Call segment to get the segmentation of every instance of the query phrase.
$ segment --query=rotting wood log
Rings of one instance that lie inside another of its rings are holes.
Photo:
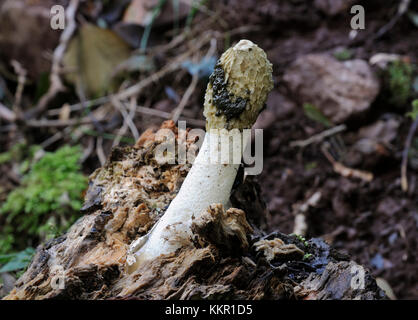
[[[214,204],[192,224],[193,240],[173,253],[160,256],[131,273],[126,270],[127,251],[131,242],[147,233],[159,219],[177,193],[190,168],[188,164],[169,164],[159,165],[154,159],[154,150],[162,141],[155,131],[147,130],[133,147],[115,148],[109,157],[107,163],[92,174],[82,211],[84,215],[63,235],[39,246],[28,269],[17,282],[14,289],[4,299],[385,299],[385,295],[378,287],[368,271],[337,251],[320,239],[306,241],[302,238],[277,232],[268,235],[264,233],[267,210],[262,199],[257,183],[251,179],[245,179],[230,196],[234,207],[226,211],[219,205]],[[172,121],[165,121],[161,127],[177,133],[177,129]]]

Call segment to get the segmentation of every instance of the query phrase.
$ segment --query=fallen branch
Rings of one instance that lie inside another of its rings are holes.
[[[51,71],[49,81],[50,79],[50,85],[48,90],[40,99],[36,107],[28,112],[26,116],[27,119],[36,116],[42,112],[46,109],[48,104],[56,95],[58,93],[62,91],[64,87],[60,78],[61,62],[69,42],[76,28],[75,16],[80,2],[80,0],[71,0],[68,6],[65,11],[66,13],[66,26],[61,35],[59,44],[54,51],[53,55]]]
[[[157,82],[166,75],[179,69],[182,63],[188,59],[192,54],[198,50],[208,42],[211,38],[211,31],[201,37],[200,41],[198,41],[196,45],[186,52],[182,54],[175,59],[166,66],[160,70],[147,77],[136,84],[131,86],[124,90],[114,95],[117,99],[121,100],[125,100],[137,95],[145,88],[153,83]],[[74,104],[70,106],[70,111],[75,111],[82,110],[86,106],[92,107],[106,103],[110,101],[113,95],[109,95],[98,98]],[[54,109],[49,111],[48,115],[58,115],[61,109]]]
[[[129,113],[127,112],[124,104],[115,97],[112,97],[112,101],[111,99],[112,104],[116,107],[123,117],[124,118],[124,122],[122,127],[121,127],[115,140],[113,146],[115,146],[119,144],[121,136],[123,136],[126,132],[127,128],[129,128],[136,142],[139,138],[139,133],[134,123],[133,122],[133,118],[135,114],[135,108],[136,104],[133,102],[134,98],[131,98],[131,104],[130,108]]]
[[[165,119],[170,119],[172,118],[171,113],[166,112],[154,109],[148,108],[142,106],[138,106],[136,110],[136,112],[153,116],[159,117]],[[194,126],[203,127],[204,127],[206,122],[203,120],[196,119],[190,118],[180,117],[179,120],[184,120],[188,123]]]
[[[196,87],[199,79],[198,73],[197,73],[192,76],[192,80],[177,107],[172,113],[172,120],[176,123],[188,102]],[[215,54],[216,50],[216,39],[212,38],[210,42],[210,47],[208,51],[205,56],[205,59],[209,58]]]
[[[11,110],[2,104],[0,102],[0,118],[1,118],[7,121],[11,122],[15,121],[16,117],[15,113]]]
[[[103,137],[99,136],[96,140],[96,153],[100,162],[102,166],[104,165],[106,161],[106,158],[105,154],[103,150]]]
[[[323,153],[328,160],[333,166],[334,171],[344,177],[349,178],[353,177],[356,178],[369,182],[373,180],[373,174],[369,172],[351,168],[347,167],[341,163],[335,160],[328,150],[325,143],[324,143],[321,148],[322,153]]]
[[[326,130],[320,133],[316,134],[305,140],[300,140],[294,141],[290,143],[290,147],[299,147],[303,148],[309,145],[314,143],[318,143],[322,141],[326,138],[346,130],[346,125],[343,124]]]
[[[75,126],[85,124],[89,124],[95,122],[102,122],[108,120],[104,118],[102,119],[93,119],[89,117],[85,117],[85,118],[78,119],[58,120],[28,120],[25,124],[29,127],[41,128],[44,127],[60,127]]]
[[[177,122],[180,116],[188,102],[196,87],[199,78],[197,74],[194,74],[192,78],[191,82],[182,98],[177,107],[172,113],[172,121]]]
[[[407,12],[410,5],[411,0],[401,0],[396,14],[392,17],[390,21],[378,30],[378,31],[373,38],[373,40],[376,40],[380,38],[385,35],[388,31],[392,29],[403,15]]]
[[[116,137],[113,141],[112,147],[119,145],[120,141],[128,128],[129,127],[136,142],[139,138],[139,134],[137,129],[134,123],[133,124],[133,119],[135,115],[135,110],[137,107],[136,102],[134,97],[132,97],[130,102],[129,109],[129,115],[126,111],[125,107],[122,102],[116,99],[114,99],[113,103],[119,110],[124,118],[125,122],[124,120],[122,127],[120,128]]]
[[[413,122],[409,130],[407,138],[405,143],[405,147],[402,153],[401,174],[401,186],[403,191],[406,192],[408,191],[407,167],[407,166],[409,150],[412,142],[413,137],[418,126],[418,116]]]
[[[22,111],[21,104],[22,96],[24,89],[26,81],[26,74],[27,74],[26,70],[22,67],[20,63],[15,60],[14,59],[11,63],[13,67],[15,72],[18,76],[18,81],[17,88],[15,93],[15,97],[12,109],[16,117],[20,119],[22,116]]]

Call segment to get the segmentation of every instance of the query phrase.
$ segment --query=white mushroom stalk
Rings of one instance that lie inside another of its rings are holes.
[[[131,244],[127,261],[130,266],[130,270],[135,269],[142,262],[154,259],[162,254],[172,253],[189,242],[192,234],[190,227],[193,219],[206,210],[211,204],[219,203],[228,208],[231,190],[239,168],[240,163],[223,163],[214,161],[214,156],[219,156],[221,139],[214,143],[216,136],[212,129],[228,129],[221,131],[250,129],[264,107],[268,94],[273,87],[272,72],[272,66],[263,50],[249,40],[241,40],[238,44],[226,51],[220,58],[210,79],[206,92],[204,106],[204,114],[206,118],[206,134],[203,143],[190,171],[184,181],[178,194],[173,200],[165,213],[148,234],[140,238]],[[241,150],[238,158],[242,157]]]

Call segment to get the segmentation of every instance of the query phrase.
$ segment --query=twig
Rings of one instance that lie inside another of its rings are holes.
[[[76,90],[76,92],[82,106],[82,110],[86,110],[87,112],[87,117],[91,119],[93,125],[97,130],[102,131],[104,130],[103,126],[97,121],[95,117],[91,111],[86,105],[86,97],[84,88],[80,81],[77,81]],[[71,107],[66,107],[69,108]]]
[[[102,166],[104,165],[106,161],[106,157],[104,152],[103,149],[103,137],[99,136],[96,141],[96,152],[99,160]]]
[[[41,143],[40,146],[44,149],[48,147],[52,144],[54,143],[63,137],[63,133],[60,131],[59,131]]]
[[[136,112],[153,116],[159,117],[165,119],[171,119],[171,113],[166,112],[154,109],[138,106],[136,110]],[[181,120],[184,120],[192,125],[200,127],[205,127],[206,122],[203,120],[188,118],[180,117]]]
[[[27,72],[26,71],[21,65],[18,61],[14,60],[11,63],[13,67],[15,72],[18,76],[18,82],[13,105],[12,109],[14,113],[17,118],[21,118],[22,116],[21,102],[24,89],[26,81],[26,76]]]
[[[30,127],[35,127],[39,128],[44,127],[58,127],[75,126],[85,124],[90,124],[94,122],[100,122],[108,120],[106,119],[92,119],[89,117],[84,117],[86,118],[79,119],[57,120],[30,120],[26,121],[26,125]]]
[[[201,38],[194,47],[179,56],[171,62],[165,67],[134,85],[126,89],[115,95],[116,98],[120,100],[125,100],[131,97],[139,94],[144,88],[153,83],[159,81],[163,77],[170,73],[175,71],[180,67],[182,62],[208,42],[210,38],[210,33],[208,33],[201,37]],[[74,111],[83,109],[84,105],[91,107],[106,103],[111,99],[112,95],[108,95],[95,99],[90,100],[83,103],[78,103],[70,106],[71,111]],[[59,109],[54,109],[56,110],[51,110],[50,115],[56,115]]]
[[[129,127],[133,136],[136,142],[139,138],[139,133],[135,125],[132,120],[135,114],[135,110],[136,106],[135,100],[132,96],[130,103],[129,111],[129,115],[126,111],[124,104],[120,101],[114,97],[113,96],[112,101],[113,105],[117,108],[122,115],[124,119],[123,125],[119,130],[117,135],[113,143],[113,147],[118,146],[122,137],[126,132],[127,128]]]
[[[176,109],[173,110],[172,115],[172,120],[176,123],[181,115],[196,87],[199,79],[198,75],[197,73],[192,76],[192,78],[191,83],[190,83]],[[210,42],[210,46],[204,58],[208,58],[212,56],[216,53],[217,45],[216,39],[215,38],[211,38]]]
[[[347,167],[341,163],[335,160],[331,154],[329,152],[327,148],[326,143],[324,143],[321,147],[321,151],[322,151],[324,155],[333,166],[334,172],[338,173],[344,177],[350,178],[353,177],[369,182],[373,180],[373,174],[369,172],[351,168]]]
[[[2,104],[0,102],[0,118],[1,118],[7,121],[11,122],[15,121],[16,117],[15,113],[11,110]]]
[[[44,149],[48,147],[60,139],[69,134],[72,129],[71,127],[68,127],[63,130],[64,131],[59,131],[52,136],[47,139],[40,144],[43,149]]]
[[[159,71],[141,81],[137,84],[132,86],[121,92],[117,94],[118,99],[123,100],[127,99],[140,93],[142,89],[151,84],[158,81],[167,74],[176,70],[180,67],[182,62],[186,60],[190,55],[201,48],[205,44],[209,41],[210,37],[210,33],[208,33],[191,49],[177,57],[174,61],[170,63]]]
[[[195,89],[199,79],[198,74],[194,74],[190,83],[179,104],[176,109],[173,110],[172,115],[172,120],[176,123],[178,120],[184,108],[187,104],[189,100]]]
[[[89,157],[92,152],[94,148],[94,139],[93,137],[89,137],[88,142],[87,148],[84,149],[83,154],[80,160],[81,163],[84,163],[87,158]]]
[[[90,107],[106,103],[110,100],[110,96],[105,96],[93,100],[82,102],[76,104],[70,105],[69,110],[70,108],[70,112],[83,110],[86,107]],[[56,116],[60,114],[61,110],[61,108],[55,108],[57,109],[52,109],[48,110],[47,114],[50,116]]]
[[[137,106],[135,111],[139,113],[158,117],[165,119],[171,119],[171,113],[166,112],[141,106]],[[205,121],[203,120],[189,118],[181,117],[179,117],[183,120],[185,120],[191,124],[195,126],[204,127],[205,125]],[[76,111],[81,110],[81,104],[77,104],[70,107],[72,111]],[[58,109],[50,109],[51,113],[49,115],[53,116],[54,115],[58,115],[60,110],[60,108]],[[105,101],[105,99],[103,99],[103,103],[107,101],[108,97],[107,96]],[[40,121],[36,121],[37,124]]]
[[[418,126],[418,117],[417,117],[412,124],[408,133],[408,135],[405,143],[405,147],[402,153],[401,174],[401,186],[403,191],[406,192],[408,191],[408,186],[407,169],[408,157],[410,146],[411,146],[413,137]]]
[[[65,11],[66,13],[66,26],[60,37],[60,41],[59,44],[54,51],[53,56],[50,77],[50,86],[47,92],[42,96],[37,105],[34,109],[30,110],[26,117],[26,118],[30,118],[37,115],[45,110],[49,102],[54,98],[56,94],[63,90],[64,87],[61,80],[59,75],[61,68],[61,63],[69,41],[73,34],[76,29],[76,24],[75,17],[80,1],[81,0],[71,0],[68,6]]]
[[[379,29],[373,38],[373,40],[379,39],[380,38],[384,35],[391,29],[392,29],[403,15],[408,9],[410,4],[410,0],[401,0],[396,15],[393,16],[389,22]]]
[[[332,128],[326,130],[320,133],[316,134],[305,140],[299,140],[291,142],[290,145],[292,147],[299,147],[303,148],[313,143],[317,143],[322,141],[326,138],[346,130],[346,125],[342,124],[343,125],[336,126]]]

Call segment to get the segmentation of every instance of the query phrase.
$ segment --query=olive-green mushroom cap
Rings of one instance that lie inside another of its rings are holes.
[[[206,118],[206,129],[242,129],[251,128],[260,113],[264,107],[269,93],[273,87],[272,70],[272,65],[268,60],[265,52],[255,44],[248,40],[241,40],[238,44],[224,52],[217,64],[208,84],[205,96],[204,109],[204,115]]]

